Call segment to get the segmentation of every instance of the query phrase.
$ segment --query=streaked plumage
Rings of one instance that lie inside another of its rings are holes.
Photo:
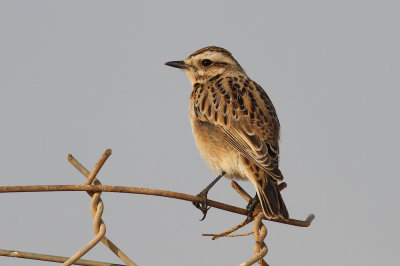
[[[228,51],[219,47],[211,46],[198,50],[183,61],[168,62],[169,65],[183,69],[188,76],[193,88],[190,99],[190,116],[194,138],[200,153],[212,170],[219,174],[226,172],[225,176],[229,178],[247,179],[251,181],[255,187],[266,217],[273,219],[288,219],[288,213],[278,188],[278,182],[283,179],[279,166],[279,122],[273,104],[263,89],[246,75],[243,69]]]

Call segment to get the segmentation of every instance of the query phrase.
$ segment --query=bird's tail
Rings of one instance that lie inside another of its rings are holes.
[[[245,156],[241,156],[240,165],[247,178],[252,182],[256,189],[257,193],[259,199],[265,216],[270,219],[275,220],[281,219],[285,220],[289,220],[289,214],[286,207],[279,190],[277,181],[276,177],[279,177],[279,181],[283,178],[278,168],[275,168],[275,170],[269,173],[248,160]]]
[[[264,214],[267,218],[275,220],[280,219],[289,220],[289,214],[279,190],[277,181],[272,178],[266,175],[261,182],[257,182],[256,188],[257,192]]]

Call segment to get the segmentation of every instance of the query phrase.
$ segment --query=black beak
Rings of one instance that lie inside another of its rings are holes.
[[[166,62],[165,65],[177,68],[183,69],[188,68],[188,65],[183,62],[185,61],[169,61],[171,62]]]

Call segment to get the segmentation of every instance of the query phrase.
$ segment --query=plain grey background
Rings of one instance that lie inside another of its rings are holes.
[[[249,75],[265,89],[276,107],[281,124],[281,168],[289,187],[282,193],[292,218],[305,219],[309,213],[315,213],[316,219],[308,229],[267,222],[269,251],[266,260],[272,265],[396,265],[399,260],[400,221],[398,188],[399,182],[399,80],[400,68],[399,5],[397,1],[161,1],[3,1],[0,5],[0,105],[1,130],[0,175],[1,185],[82,184],[85,180],[65,159],[70,152],[90,170],[106,148],[112,148],[113,154],[98,175],[103,184],[147,187],[196,194],[215,177],[198,154],[192,136],[188,116],[190,84],[183,72],[164,66],[166,61],[183,59],[194,51],[208,45],[218,45],[230,50]],[[253,255],[253,236],[212,241],[200,233],[218,233],[242,221],[244,217],[211,208],[205,222],[198,222],[202,214],[188,202],[149,196],[103,193],[105,208],[103,216],[109,237],[139,265],[238,265]],[[1,217],[0,248],[67,256],[72,255],[93,237],[92,220],[89,209],[90,198],[83,192],[52,192],[48,193],[0,194]],[[209,194],[209,198],[244,207],[246,203],[231,189],[229,180],[223,179]],[[84,258],[120,263],[112,253],[100,244]],[[44,265],[49,263],[0,257],[0,265]],[[250,183],[242,183],[252,195],[254,190]],[[242,232],[251,231],[247,226]]]

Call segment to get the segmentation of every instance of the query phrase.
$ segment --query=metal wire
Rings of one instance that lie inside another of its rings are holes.
[[[192,201],[202,201],[200,197],[174,192],[161,190],[130,187],[108,186],[104,186],[96,177],[101,168],[111,154],[111,150],[107,149],[103,154],[91,172],[90,172],[71,155],[68,155],[68,161],[86,178],[85,185],[59,185],[37,186],[16,186],[0,187],[0,193],[11,192],[17,192],[60,191],[86,191],[88,195],[92,198],[90,208],[93,218],[93,228],[95,235],[86,245],[69,258],[49,255],[7,250],[0,250],[0,256],[5,256],[40,260],[58,262],[63,262],[63,265],[92,265],[96,266],[115,265],[122,265],[88,260],[79,260],[96,245],[101,242],[106,246],[127,265],[136,266],[136,264],[113,243],[105,236],[106,232],[106,226],[102,218],[104,208],[104,204],[100,196],[103,191],[129,193],[153,195],[168,197]],[[216,239],[220,237],[226,237],[243,236],[249,234],[228,235],[249,223],[254,219],[253,230],[253,234],[255,238],[254,253],[256,255],[240,265],[246,266],[251,265],[258,261],[261,266],[269,266],[263,259],[269,250],[264,242],[267,232],[267,230],[261,220],[265,218],[261,209],[256,207],[253,218],[245,221],[223,233],[215,235],[213,234],[206,234]],[[246,215],[247,210],[215,201],[209,200],[208,205],[228,211]],[[287,221],[274,220],[274,222],[286,223],[286,224],[304,227],[308,227],[314,218],[314,215],[309,215],[305,221],[290,219]],[[239,194],[248,202],[251,198],[236,182],[232,181],[232,185]],[[279,187],[281,191],[286,187],[286,183],[281,183]]]
[[[264,215],[262,209],[258,205],[253,212],[253,217],[254,221],[253,226],[253,234],[255,239],[254,250],[254,256],[245,262],[239,265],[242,266],[248,266],[252,265],[257,262],[262,266],[268,266],[268,265],[263,258],[267,255],[268,249],[264,241],[266,237],[267,233],[267,229],[262,222]],[[234,181],[232,181],[231,184],[234,189],[241,195],[246,202],[250,202],[251,198],[249,194],[238,184]],[[279,189],[282,190],[286,187],[286,183],[280,183]]]
[[[63,263],[64,262],[69,258],[67,257],[57,256],[51,255],[34,253],[18,251],[16,250],[6,250],[0,249],[0,256],[5,256],[9,257],[27,259],[44,261],[55,262]],[[96,266],[124,266],[121,264],[117,264],[97,261],[91,260],[85,260],[81,259],[74,262],[75,265]]]
[[[263,223],[262,224],[262,219],[264,215],[263,212],[259,213],[255,219],[253,226],[253,231],[255,240],[254,251],[254,257],[247,261],[245,265],[251,265],[257,261],[260,265],[264,266],[268,266],[268,264],[263,259],[266,255],[268,251],[268,249],[264,241],[266,237],[267,233],[267,229]]]
[[[5,256],[25,258],[40,260],[59,262],[63,262],[63,265],[69,266],[73,264],[88,265],[116,265],[114,264],[84,260],[79,259],[88,252],[101,241],[106,246],[125,263],[130,266],[138,266],[114,244],[105,236],[106,230],[106,226],[102,218],[104,208],[104,204],[100,197],[102,192],[93,192],[87,191],[88,195],[92,197],[90,208],[93,218],[93,228],[95,235],[88,243],[73,255],[68,258],[48,255],[14,251],[0,250],[0,255]],[[85,176],[86,180],[85,185],[101,185],[101,182],[96,177],[101,168],[111,154],[111,150],[107,149],[100,158],[91,172],[90,172],[71,155],[68,155],[69,162],[81,172]]]
[[[88,192],[88,195],[92,197],[91,205],[90,205],[92,216],[94,217],[93,224],[93,229],[96,236],[86,245],[67,260],[63,265],[70,265],[80,258],[96,245],[100,241],[112,251],[116,255],[123,261],[128,265],[133,266],[137,265],[114,244],[105,236],[106,231],[106,227],[104,222],[101,217],[104,209],[104,204],[100,197],[101,192]],[[87,178],[85,184],[90,185],[90,184],[101,185],[101,183],[96,177],[101,168],[112,152],[108,148],[103,154],[91,172],[90,172],[71,155],[68,155],[68,161]]]

